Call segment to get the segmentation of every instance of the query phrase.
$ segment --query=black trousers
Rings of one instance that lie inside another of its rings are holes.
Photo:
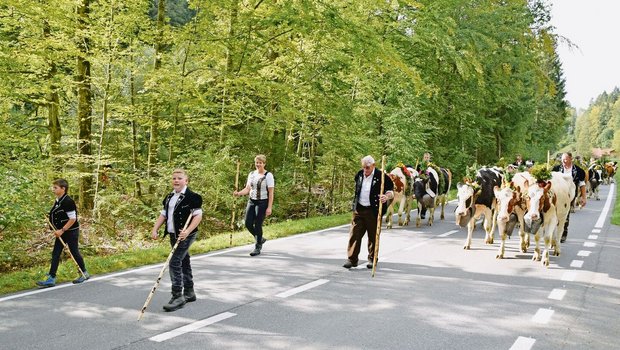
[[[75,229],[64,232],[61,236],[62,240],[67,244],[71,253],[75,259],[79,266],[82,271],[86,272],[84,261],[81,255],[78,247],[79,235],[79,229]],[[55,278],[56,274],[59,264],[61,255],[64,247],[60,241],[61,240],[56,237],[52,254],[51,267],[50,265],[49,275]]]
[[[249,232],[254,236],[255,236],[256,244],[261,244],[263,233],[262,225],[266,215],[266,211],[268,206],[268,199],[260,200],[254,200],[250,199],[246,208],[245,225]]]

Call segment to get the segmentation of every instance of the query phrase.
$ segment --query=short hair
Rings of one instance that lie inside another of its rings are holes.
[[[69,185],[67,180],[60,178],[59,179],[55,179],[52,183],[52,184],[65,189],[65,193],[67,193],[69,189]]]
[[[374,165],[375,163],[375,161],[373,157],[369,155],[367,155],[361,159],[361,162],[362,166],[367,166]]]
[[[180,168],[177,168],[173,170],[172,174],[182,174],[185,178],[189,180],[189,177],[187,173],[184,169]]]
[[[254,160],[257,161],[259,161],[265,164],[266,164],[267,160],[266,161],[266,156],[262,154],[257,154],[259,155],[256,155]]]
[[[572,159],[572,157],[573,157],[571,152],[565,152],[563,153]]]

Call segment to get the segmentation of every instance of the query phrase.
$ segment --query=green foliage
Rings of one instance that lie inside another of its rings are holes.
[[[551,179],[551,168],[545,163],[538,163],[540,164],[536,164],[530,168],[530,174],[539,182],[545,182]]]

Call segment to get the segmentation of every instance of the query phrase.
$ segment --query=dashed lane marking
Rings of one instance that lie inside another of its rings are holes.
[[[584,257],[588,257],[591,253],[591,251],[584,250],[580,250],[577,254],[579,256]]]
[[[591,242],[585,241],[583,244],[584,247],[596,247],[596,243],[595,242]]]
[[[532,322],[540,324],[548,324],[551,318],[554,313],[554,310],[540,308],[537,312],[532,318]]]
[[[579,268],[581,268],[583,265],[584,261],[582,260],[573,260],[570,265],[570,267]]]
[[[536,341],[536,339],[532,338],[519,336],[515,342],[510,348],[510,350],[528,350],[532,348],[532,347]]]
[[[598,239],[598,235],[594,234],[592,234],[588,236],[588,239],[592,240],[596,240]]]
[[[600,233],[601,231],[601,229],[594,229],[593,228],[592,233]]]
[[[189,324],[167,332],[149,338],[149,340],[157,342],[162,342],[173,338],[196,330],[232,317],[237,315],[229,312],[225,312],[206,319],[195,322]]]
[[[315,281],[314,281],[295,288],[289,290],[278,294],[275,296],[282,298],[286,298],[288,297],[302,292],[316,287],[326,283],[330,281],[325,279],[320,279]]]
[[[567,292],[566,290],[562,289],[557,289],[557,288],[552,290],[548,297],[549,299],[558,300],[563,300]]]

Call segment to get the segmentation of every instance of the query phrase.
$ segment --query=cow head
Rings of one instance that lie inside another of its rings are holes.
[[[526,224],[535,222],[542,223],[543,214],[549,211],[552,203],[555,198],[552,198],[550,192],[551,186],[551,182],[539,183],[531,185],[527,181],[525,184],[527,193],[526,202],[527,210],[524,219]]]
[[[456,220],[458,225],[463,226],[467,223],[473,214],[473,210],[475,202],[476,196],[479,192],[480,186],[476,183],[462,183],[458,182],[457,185],[457,199],[458,203],[455,212]]]
[[[498,222],[502,222],[506,223],[509,219],[519,199],[518,191],[514,190],[508,185],[501,188],[501,189],[497,186],[494,187],[494,194],[497,200],[498,205],[497,208],[498,212],[497,218]]]

